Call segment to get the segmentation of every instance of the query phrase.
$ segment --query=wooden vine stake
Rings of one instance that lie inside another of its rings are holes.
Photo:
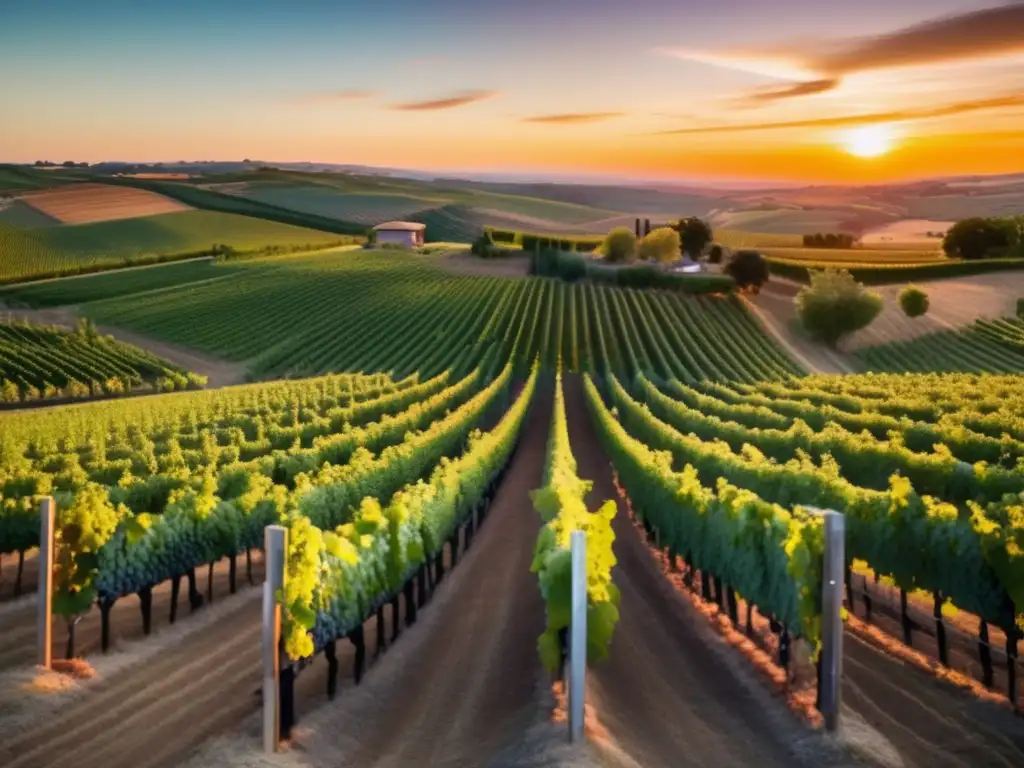
[[[284,585],[287,544],[287,530],[284,526],[272,525],[265,528],[266,573],[263,590],[262,640],[263,692],[263,739],[264,751],[270,753],[278,751],[280,740],[280,722],[281,624],[281,608],[276,598],[277,593]]]
[[[54,547],[55,505],[53,497],[46,497],[41,500],[40,511],[41,526],[40,533],[38,592],[38,618],[37,629],[38,665],[50,670],[52,662],[52,611]]]

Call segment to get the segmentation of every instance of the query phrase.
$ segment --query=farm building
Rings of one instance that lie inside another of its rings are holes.
[[[425,224],[414,222],[391,221],[380,224],[374,227],[378,244],[396,244],[411,247],[419,247],[424,244]]]

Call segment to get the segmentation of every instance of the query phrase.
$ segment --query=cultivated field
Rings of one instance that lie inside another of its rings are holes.
[[[85,183],[29,192],[22,195],[20,200],[45,215],[63,224],[85,224],[151,216],[189,210],[189,206],[161,195],[143,190],[117,186]]]
[[[486,261],[470,255],[337,247],[309,253],[198,261],[8,287],[0,300],[37,319],[85,317],[152,352],[164,347],[228,366],[245,385],[0,413],[0,762],[6,768],[168,768],[175,766],[611,765],[893,766],[947,768],[1024,765],[1024,722],[1018,717],[1022,612],[1019,537],[1024,481],[1024,388],[1021,377],[929,374],[966,355],[1024,359],[1021,322],[976,322],[1011,314],[1024,285],[1007,273],[929,283],[930,313],[914,323],[976,324],[944,358],[913,351],[884,358],[915,375],[815,375],[820,368],[852,373],[866,353],[826,356],[791,329],[794,284],[775,279],[749,300],[701,278],[656,290],[525,275],[522,259]],[[18,230],[33,236],[102,228],[112,250],[159,240],[133,226],[163,219],[183,244],[204,237],[257,252],[313,232],[323,245],[339,235],[280,224],[287,209],[187,184],[137,178],[212,205],[250,205],[278,217],[273,222],[203,209],[102,223]],[[824,524],[820,508],[844,513],[846,553],[842,731],[824,738],[815,699],[823,619]],[[261,548],[269,524],[284,526],[289,539],[279,652],[285,752],[268,758],[260,746]],[[537,201],[480,205],[455,196],[514,197],[502,186],[349,179],[327,173],[332,196],[411,198],[414,187],[454,196],[427,211],[446,240],[476,239],[481,210],[538,218]],[[587,533],[588,673],[585,744],[565,743],[566,697],[559,675],[570,614],[570,533]],[[120,360],[120,347],[51,330],[13,325],[0,332],[0,362],[32,360],[35,376]],[[38,563],[42,495],[55,498],[58,548],[53,652],[85,660],[47,672],[33,669]],[[594,188],[590,199],[556,200],[567,226],[582,205],[607,214],[611,191]],[[718,238],[789,250],[794,236],[721,231]],[[876,332],[916,336],[921,325],[896,330],[896,288],[885,288],[887,307]],[[258,181],[308,193],[311,174],[260,173]],[[683,192],[636,191],[649,210]],[[21,258],[23,275],[53,256],[40,250]],[[582,196],[571,187],[528,185],[551,196]],[[39,239],[83,255],[89,243]],[[894,249],[855,249],[883,261]]]

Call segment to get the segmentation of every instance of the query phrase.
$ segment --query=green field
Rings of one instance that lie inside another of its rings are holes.
[[[33,228],[54,226],[60,224],[60,222],[20,200],[4,201],[0,199],[0,226],[7,226],[21,228]]]
[[[613,370],[625,376],[650,365],[660,375],[696,380],[707,377],[746,381],[784,376],[800,371],[769,341],[735,298],[698,297],[548,280],[453,277],[418,255],[384,251],[351,251],[336,254],[217,265],[210,273],[230,274],[231,278],[184,285],[147,296],[144,302],[129,296],[88,304],[82,310],[99,322],[132,330],[248,364],[256,375],[309,375],[331,371],[392,371],[401,377],[415,371],[432,376],[446,364],[443,356],[417,355],[416,350],[454,344],[478,359],[491,345],[504,345],[520,335],[523,362],[537,354],[552,362],[560,349],[571,369]],[[731,361],[716,365],[714,349]],[[392,345],[380,345],[379,335],[395,338]]]
[[[56,328],[19,323],[0,323],[0,402],[10,403],[59,398],[78,398],[102,394],[123,394],[144,383],[165,389],[183,388],[201,380],[186,377],[186,372],[140,349],[108,338],[69,332]]]
[[[0,282],[40,278],[157,260],[161,257],[198,255],[210,252],[217,244],[226,245],[238,252],[260,251],[269,248],[319,248],[343,242],[343,237],[333,233],[297,227],[250,217],[206,211],[186,211],[160,215],[80,225],[24,229],[0,225]]]
[[[188,283],[193,283],[226,275],[226,271],[216,269],[214,260],[190,260],[186,262],[152,266],[138,269],[109,271],[93,275],[53,279],[20,286],[0,287],[0,300],[9,306],[47,307],[78,304],[121,296],[132,295]]]

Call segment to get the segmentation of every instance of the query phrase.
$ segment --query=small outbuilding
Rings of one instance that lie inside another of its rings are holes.
[[[425,224],[414,222],[390,221],[378,225],[373,228],[376,233],[376,240],[378,244],[395,244],[410,247],[419,247],[424,246]]]

